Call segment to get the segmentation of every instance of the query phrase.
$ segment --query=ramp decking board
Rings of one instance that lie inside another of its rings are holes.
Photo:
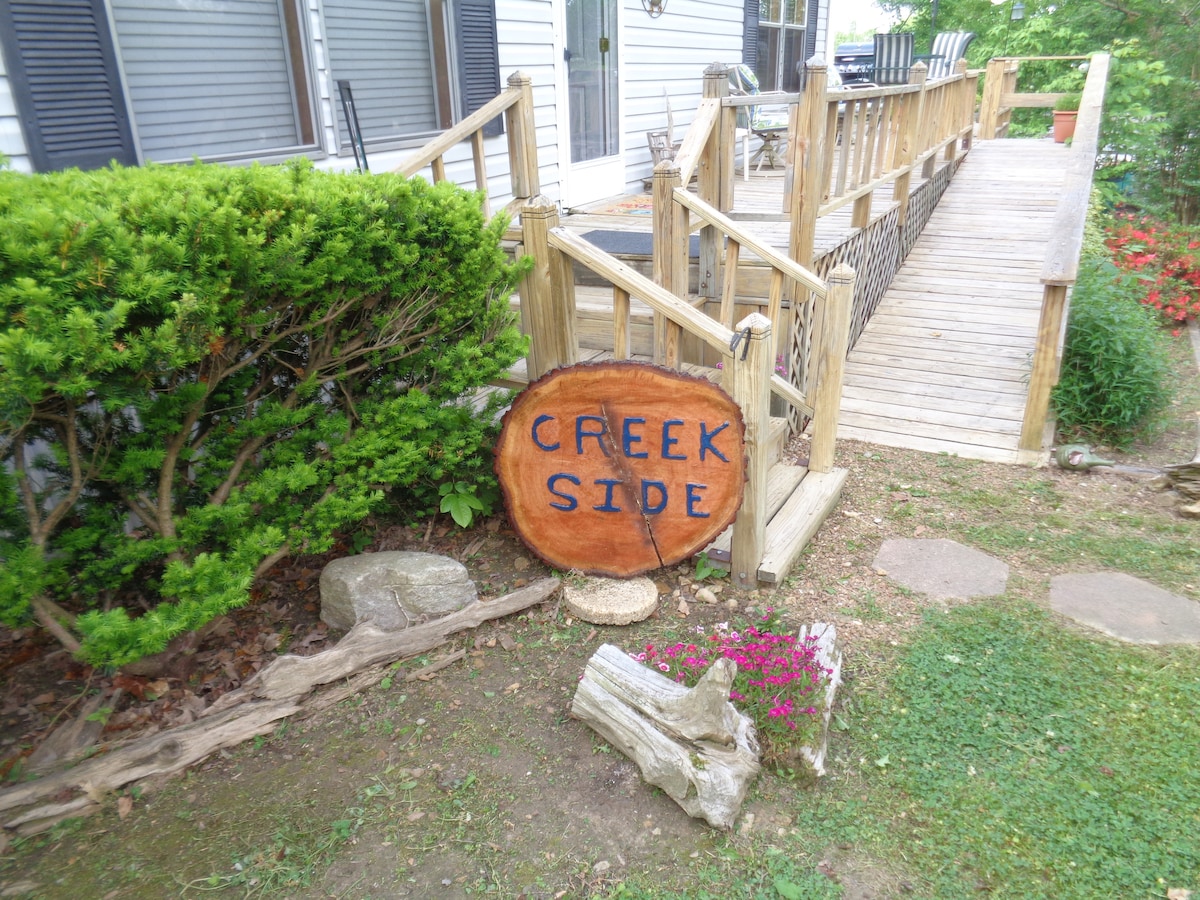
[[[1046,141],[1000,141],[978,142],[960,168],[851,353],[847,365],[839,436],[885,445],[1008,463],[1018,462],[1017,449],[1043,292],[1040,277],[1053,215],[1066,170],[1066,149]]]

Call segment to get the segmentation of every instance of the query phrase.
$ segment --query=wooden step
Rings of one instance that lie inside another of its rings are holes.
[[[757,580],[768,583],[779,583],[783,581],[807,544],[836,505],[848,475],[845,469],[834,469],[828,473],[813,473],[803,468],[779,463],[772,467],[768,475],[768,521],[764,554],[757,573]],[[705,551],[713,561],[729,562],[732,527],[721,534]]]
[[[758,573],[758,580],[769,583],[779,583],[783,581],[807,544],[836,505],[848,475],[848,470],[836,468],[827,473],[808,473],[788,501],[770,521],[767,528],[765,552]]]

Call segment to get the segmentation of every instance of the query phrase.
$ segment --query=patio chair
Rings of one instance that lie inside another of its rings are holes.
[[[954,74],[954,68],[957,61],[965,57],[967,49],[977,35],[970,32],[940,32],[935,37],[932,43],[929,61],[928,79],[944,78]]]
[[[772,169],[785,164],[784,151],[788,126],[788,111],[786,106],[769,109],[759,105],[745,107],[745,119],[739,111],[738,137],[743,141],[743,174],[746,179],[751,166],[756,166],[754,171],[760,171],[765,161]],[[759,83],[752,69],[744,64],[738,64],[729,68],[730,92],[735,96],[755,96],[761,93]],[[750,133],[759,138],[762,143],[752,158],[748,154]]]
[[[914,56],[914,33],[884,33],[874,35],[875,54],[872,81],[878,85],[894,85],[907,83]]]

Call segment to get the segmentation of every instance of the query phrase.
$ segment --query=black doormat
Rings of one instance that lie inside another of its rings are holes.
[[[652,234],[645,232],[598,229],[581,233],[581,237],[603,251],[615,255],[635,255],[652,256]],[[699,257],[699,235],[691,235],[689,243],[689,255],[694,258]]]

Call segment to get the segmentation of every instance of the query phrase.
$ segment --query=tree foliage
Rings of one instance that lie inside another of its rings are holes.
[[[492,478],[486,456],[492,426],[458,399],[495,377],[523,353],[524,341],[512,325],[506,301],[520,269],[507,263],[499,242],[504,222],[484,223],[477,197],[448,184],[320,173],[298,162],[284,167],[159,166],[29,176],[0,171],[0,594],[0,619],[13,624],[30,612],[93,663],[119,664],[162,649],[171,638],[247,601],[252,580],[289,552],[326,550],[337,534],[389,501],[432,508],[442,483],[484,485]]]
[[[937,0],[936,30],[974,31],[978,36],[967,53],[972,66],[981,66],[995,56],[1085,55],[1104,50],[1113,53],[1102,134],[1102,181],[1120,185],[1123,200],[1136,202],[1154,213],[1188,224],[1200,220],[1200,39],[1200,6],[1193,0],[1020,0],[1024,17],[1012,20],[1016,0]],[[1078,91],[1084,82],[1078,64],[1043,62],[1022,65],[1020,91]],[[880,6],[903,20],[895,30],[916,32],[918,51],[929,46],[932,3],[928,0],[880,0]],[[1027,133],[1044,132],[1047,124],[1044,113],[1030,110],[1014,116],[1014,125],[1026,125]],[[1109,189],[1109,201],[1118,199],[1116,188]]]

